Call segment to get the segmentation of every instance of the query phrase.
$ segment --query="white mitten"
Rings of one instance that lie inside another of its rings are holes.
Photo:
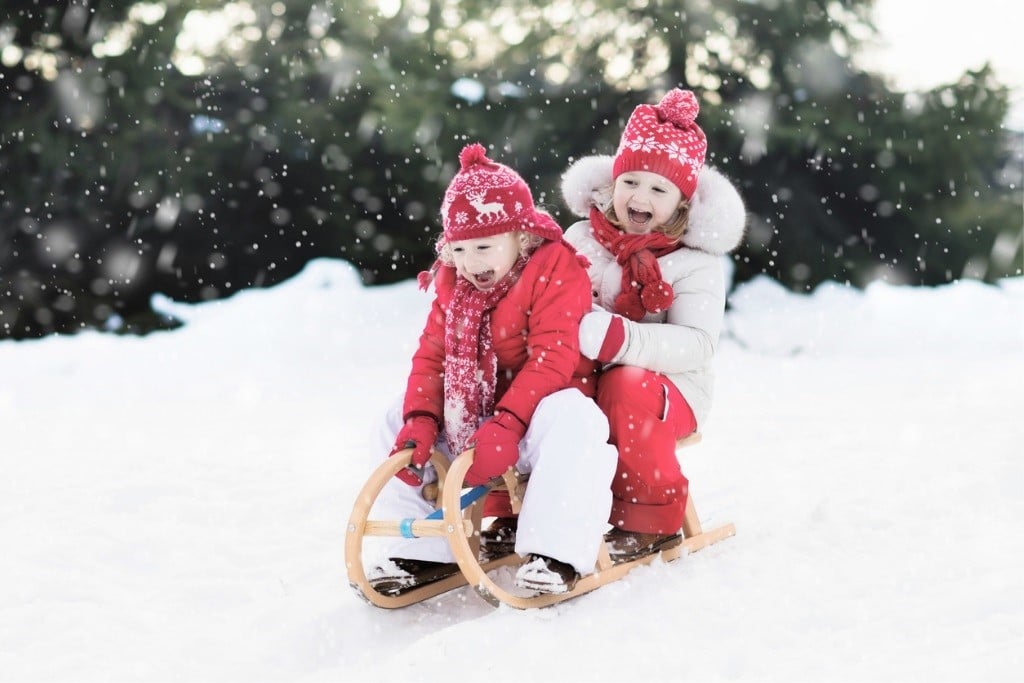
[[[602,363],[614,363],[620,359],[627,346],[627,329],[623,317],[604,310],[595,310],[584,315],[580,324],[580,348],[583,356]]]

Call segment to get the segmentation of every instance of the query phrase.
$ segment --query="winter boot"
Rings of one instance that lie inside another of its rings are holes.
[[[480,562],[488,562],[514,553],[518,518],[516,517],[498,517],[491,522],[489,526],[480,532]]]
[[[546,556],[531,554],[526,561],[518,570],[515,577],[515,585],[520,588],[541,593],[556,594],[562,594],[573,590],[580,576],[571,565],[565,563]]]
[[[631,561],[652,554],[677,547],[682,543],[681,533],[667,534],[648,533],[629,531],[617,528],[613,528],[604,535],[611,561],[616,564]]]
[[[389,558],[388,563],[374,568],[366,575],[372,588],[383,595],[390,596],[396,596],[418,587],[432,583],[448,577],[460,571],[458,563],[445,563],[430,561],[399,558]]]

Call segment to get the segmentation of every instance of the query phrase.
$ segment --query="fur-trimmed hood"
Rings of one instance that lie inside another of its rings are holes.
[[[695,193],[690,202],[690,215],[688,228],[681,241],[685,246],[718,255],[729,253],[738,247],[742,241],[746,226],[745,208],[739,193],[728,179],[715,169],[705,166],[700,173]],[[611,204],[613,182],[612,169],[614,160],[613,156],[597,155],[582,158],[571,165],[562,176],[561,188],[564,201],[572,212],[581,217],[588,217],[592,205],[603,211]]]

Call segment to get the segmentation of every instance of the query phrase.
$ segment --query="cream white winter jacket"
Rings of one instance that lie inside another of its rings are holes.
[[[710,411],[713,387],[712,363],[723,324],[726,292],[724,256],[741,244],[746,222],[744,206],[738,192],[726,178],[714,169],[705,167],[701,172],[696,191],[691,201],[689,228],[683,239],[683,247],[658,259],[663,278],[674,290],[674,301],[668,310],[658,314],[649,314],[639,321],[626,321],[626,347],[618,363],[640,367],[666,375],[678,388],[690,405],[700,427]],[[571,225],[565,233],[566,240],[591,261],[589,270],[594,304],[614,312],[613,302],[620,291],[622,270],[612,254],[594,238],[589,219]],[[577,215],[588,216],[591,206],[606,207],[610,199],[612,156],[585,157],[571,166],[563,176],[562,193],[568,207]]]

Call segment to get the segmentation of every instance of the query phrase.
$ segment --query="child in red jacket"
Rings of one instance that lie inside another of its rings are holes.
[[[562,230],[549,215],[535,208],[529,187],[515,171],[488,158],[482,145],[470,144],[461,151],[460,170],[447,188],[442,205],[443,230],[434,267],[421,277],[421,286],[434,285],[436,295],[415,354],[403,400],[391,410],[380,434],[380,452],[392,454],[413,447],[412,464],[384,489],[376,502],[376,512],[399,518],[424,516],[434,509],[421,496],[422,483],[437,477],[427,462],[432,447],[452,458],[470,447],[475,448],[474,461],[466,476],[467,484],[482,484],[514,467],[531,477],[518,522],[514,551],[528,558],[516,574],[516,585],[539,592],[570,591],[580,575],[593,571],[611,505],[610,485],[616,466],[616,450],[608,444],[608,424],[594,402],[593,365],[579,354],[579,321],[591,307],[591,285],[582,261],[562,238]],[[381,593],[396,594],[454,573],[458,569],[444,538],[389,539],[388,560],[368,572],[372,586]],[[572,505],[565,504],[571,490]]]

